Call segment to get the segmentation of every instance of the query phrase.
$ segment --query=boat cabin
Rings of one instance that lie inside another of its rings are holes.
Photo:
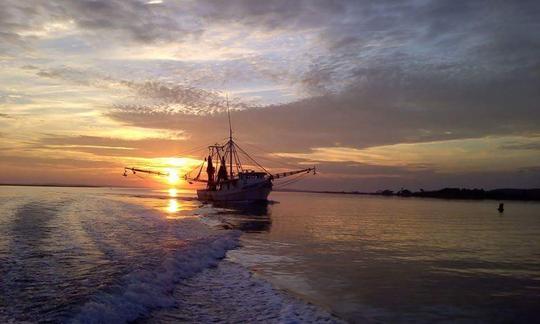
[[[243,171],[238,174],[240,180],[241,180],[244,182],[251,182],[254,180],[260,180],[264,179],[267,173],[263,172],[256,172],[252,170],[248,170],[250,171]]]

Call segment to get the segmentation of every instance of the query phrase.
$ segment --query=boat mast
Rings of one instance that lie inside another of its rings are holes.
[[[230,162],[229,160],[230,166],[229,164],[230,170],[230,177],[232,180],[233,176],[233,148],[232,129],[230,113],[228,97],[228,94],[226,94],[227,111],[228,115],[229,129],[229,151],[230,157],[229,155]]]

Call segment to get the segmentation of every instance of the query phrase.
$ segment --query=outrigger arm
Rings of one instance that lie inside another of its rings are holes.
[[[310,168],[308,168],[300,170],[286,172],[280,173],[278,173],[271,175],[272,180],[273,179],[277,179],[286,177],[301,173],[308,173],[312,171],[313,171],[313,174],[316,174],[316,168],[314,167]]]
[[[124,170],[123,176],[127,177],[127,171],[132,171],[133,174],[136,174],[137,172],[150,174],[162,176],[169,176],[169,173],[165,173],[157,171],[143,169],[131,167],[125,167]]]

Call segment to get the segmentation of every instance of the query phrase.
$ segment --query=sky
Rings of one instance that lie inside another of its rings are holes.
[[[446,187],[491,188],[540,188],[540,1],[389,1],[289,0],[167,1],[151,0],[39,1],[3,0],[0,7],[0,183],[147,186],[167,185],[157,177],[122,177],[123,166],[137,166],[177,172],[181,176],[197,166],[204,154],[204,146],[225,140],[228,134],[225,95],[229,97],[234,133],[237,143],[273,172],[316,165],[319,173],[292,187],[319,190],[436,189]]]

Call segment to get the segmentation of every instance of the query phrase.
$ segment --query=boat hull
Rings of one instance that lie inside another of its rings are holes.
[[[229,189],[215,190],[211,190],[205,189],[197,190],[197,195],[199,200],[204,201],[267,201],[268,196],[271,191],[272,187],[272,182],[268,180],[257,184],[251,185],[244,187],[233,188]]]

